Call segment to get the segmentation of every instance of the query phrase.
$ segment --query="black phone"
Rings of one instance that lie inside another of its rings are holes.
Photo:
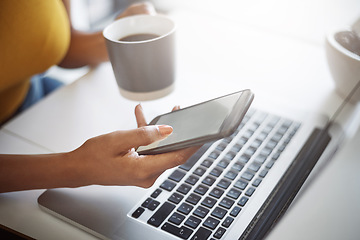
[[[210,100],[172,112],[157,116],[151,121],[149,125],[169,125],[173,127],[173,133],[166,138],[146,146],[141,146],[136,150],[140,154],[156,154],[168,152],[188,147],[200,145],[226,137],[230,136],[238,127],[251,104],[254,97],[254,94],[248,89],[247,89]]]

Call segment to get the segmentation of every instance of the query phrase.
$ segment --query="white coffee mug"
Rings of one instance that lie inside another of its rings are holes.
[[[360,35],[358,35],[360,27],[360,21],[356,21],[352,28],[350,27],[334,31],[328,34],[326,41],[326,51],[328,63],[333,78],[335,83],[337,93],[342,97],[346,98],[349,94],[357,85],[360,81]],[[354,93],[349,102],[355,103],[360,101],[360,87]]]

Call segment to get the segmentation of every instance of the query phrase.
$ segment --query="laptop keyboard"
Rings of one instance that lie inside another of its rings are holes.
[[[211,144],[206,144],[184,164],[176,168],[169,176],[132,214],[132,218],[141,219],[151,226],[161,229],[182,239],[221,239],[242,210],[251,202],[251,198],[269,173],[279,157],[300,127],[300,123],[286,119],[257,110],[249,109],[242,122],[234,134],[229,137],[219,140]]]

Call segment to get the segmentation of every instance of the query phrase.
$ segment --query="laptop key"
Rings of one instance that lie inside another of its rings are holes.
[[[222,159],[224,160],[222,160],[216,165],[224,169],[227,168],[228,164],[229,166],[230,161],[228,160]]]
[[[268,169],[272,168],[272,166],[273,166],[275,162],[272,160],[268,162],[265,167]]]
[[[141,206],[145,208],[147,208],[152,200],[154,199],[150,198],[147,198],[142,204]]]
[[[239,172],[243,169],[244,165],[240,162],[236,162],[232,167],[232,169],[237,170],[235,171]]]
[[[236,143],[231,149],[232,151],[237,152],[238,152],[242,149],[243,145],[239,143]]]
[[[261,165],[257,163],[253,162],[254,163],[251,163],[248,169],[254,172],[256,172],[260,169]]]
[[[155,200],[152,200],[147,207],[149,210],[154,211],[160,204],[161,203]]]
[[[208,239],[208,238],[211,234],[212,232],[209,230],[205,228],[201,227],[198,230],[191,239],[192,240],[204,239]]]
[[[209,210],[208,209],[201,206],[197,207],[193,213],[195,215],[201,218],[204,218],[209,212]]]
[[[184,196],[178,193],[173,193],[169,198],[168,200],[176,204],[177,204],[182,200]]]
[[[222,142],[220,142],[216,148],[217,150],[222,151],[227,147],[227,144]]]
[[[227,172],[225,176],[227,178],[231,180],[233,180],[237,177],[238,173],[235,172],[231,170]]]
[[[273,149],[266,147],[262,149],[260,155],[266,156],[266,157],[270,155]]]
[[[227,217],[226,218],[223,222],[222,225],[223,226],[227,228],[229,227],[234,220],[235,219],[229,216]]]
[[[213,160],[212,160],[208,158],[209,159],[205,159],[201,164],[203,166],[207,168],[208,168],[213,164]]]
[[[194,174],[195,174],[201,177],[206,171],[206,169],[201,167],[197,167],[199,168],[195,169]]]
[[[174,180],[172,181],[178,182],[185,176],[185,172],[181,171],[176,169],[169,177],[169,179]]]
[[[210,193],[210,195],[216,198],[220,198],[224,192],[224,190],[215,187]]]
[[[256,156],[255,161],[256,162],[260,164],[263,164],[267,158],[267,156],[263,154],[260,154]]]
[[[213,159],[217,159],[217,158],[221,153],[221,151],[215,150],[208,156]]]
[[[161,228],[163,230],[176,236],[181,238],[182,239],[188,239],[193,232],[194,231],[184,226],[180,227],[177,227],[169,223],[165,223]]]
[[[211,214],[211,215],[220,219],[224,218],[224,217],[227,213],[228,212],[224,209],[219,207],[216,207]]]
[[[215,205],[216,201],[216,200],[210,197],[206,197],[202,202],[201,204],[207,207],[211,208]]]
[[[245,193],[245,195],[251,197],[249,196],[253,196],[251,195],[255,192],[255,188],[251,187],[249,187]]]
[[[184,224],[187,226],[188,226],[194,229],[198,227],[198,226],[201,222],[201,219],[198,218],[193,216],[190,216],[186,221]]]
[[[193,191],[201,195],[203,195],[207,192],[209,188],[204,185],[201,184]]]
[[[260,178],[258,178],[254,180],[252,184],[253,186],[258,187],[262,181]]]
[[[190,191],[191,187],[192,186],[185,184],[181,184],[183,185],[180,185],[178,189],[176,190],[181,193],[186,194]]]
[[[242,190],[244,190],[248,184],[248,183],[242,180],[238,180],[235,184],[234,186]]]
[[[176,212],[174,212],[171,216],[168,221],[177,225],[181,224],[181,223],[185,218],[186,217]]]
[[[273,153],[272,160],[276,161],[279,157],[281,153],[281,151],[277,151],[274,155]]]
[[[216,231],[214,235],[213,236],[218,239],[220,239],[223,235],[225,232],[227,230],[221,227],[219,227]]]
[[[209,186],[213,186],[212,185],[216,180],[216,179],[210,176],[208,176],[201,182]]]
[[[259,173],[259,176],[263,178],[267,175],[268,171],[268,170],[265,169],[263,170]]]
[[[137,218],[139,218],[141,215],[145,210],[144,208],[140,207],[139,208],[138,207],[132,215],[132,217]]]
[[[239,200],[238,205],[239,205],[243,207],[247,202],[249,199],[249,198],[244,196]]]
[[[160,189],[156,189],[151,195],[152,198],[156,198],[161,194],[162,190]]]
[[[212,175],[216,177],[220,176],[222,174],[223,170],[219,168],[215,168],[209,173]]]
[[[230,198],[236,199],[241,195],[241,191],[238,190],[234,188],[232,188],[232,190],[231,188],[227,194],[227,196],[232,197]]]
[[[215,229],[220,222],[220,221],[212,217],[208,217],[203,224],[205,226],[213,230]]]
[[[176,186],[176,183],[173,182],[168,180],[165,180],[160,186],[161,188],[168,191],[172,191],[175,186]]]
[[[235,206],[230,213],[231,216],[236,217],[238,215],[241,210],[241,208],[237,206]]]
[[[238,152],[230,151],[225,155],[225,159],[230,160],[230,161],[233,160],[237,153]]]
[[[221,201],[219,205],[225,208],[230,209],[235,202],[235,201],[230,199],[226,197],[224,197]]]
[[[220,188],[226,189],[230,186],[231,182],[225,179],[221,179],[218,183],[217,186],[222,187]]]
[[[201,197],[198,195],[193,193],[191,194],[190,194],[188,198],[187,197],[186,202],[188,202],[194,205],[195,205],[200,201]]]
[[[239,162],[244,164],[248,162],[250,159],[252,157],[246,154],[244,154],[240,156],[242,157],[239,158]]]
[[[185,182],[191,185],[195,185],[196,183],[199,179],[200,178],[194,175],[190,175],[186,180]]]
[[[168,202],[165,202],[149,219],[147,222],[149,224],[156,227],[159,227],[164,220],[165,220],[175,207],[176,206]]]
[[[249,172],[244,172],[241,177],[242,178],[248,181],[251,181],[254,176],[254,174]]]
[[[181,213],[185,214],[186,215],[187,215],[192,211],[193,207],[193,206],[186,203],[182,203],[177,210],[178,211]]]

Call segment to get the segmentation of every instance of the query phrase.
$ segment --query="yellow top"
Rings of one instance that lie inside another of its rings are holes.
[[[29,80],[33,75],[44,72],[50,67],[57,64],[62,60],[66,53],[70,43],[70,25],[66,10],[61,0],[0,0],[0,123],[11,117],[23,101],[27,93],[29,86]]]

